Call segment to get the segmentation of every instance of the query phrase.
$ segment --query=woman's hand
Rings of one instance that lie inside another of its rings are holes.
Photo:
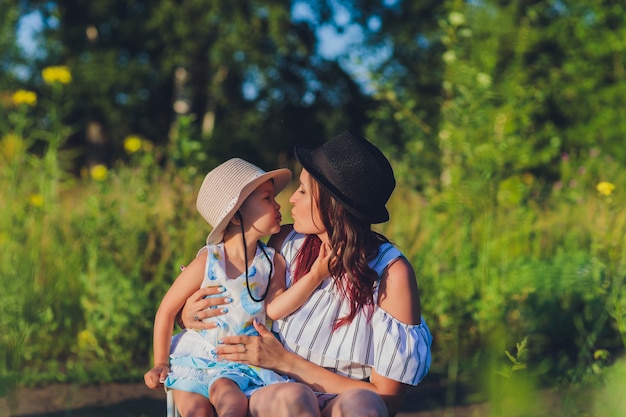
[[[219,316],[228,313],[227,307],[219,307],[226,305],[232,301],[229,297],[214,297],[224,292],[224,288],[220,286],[211,286],[202,288],[194,292],[187,300],[180,314],[180,318],[184,328],[198,330],[211,329],[216,327],[216,323],[206,322],[202,321],[205,319]]]
[[[286,364],[287,352],[281,343],[274,335],[274,334],[263,325],[255,321],[254,326],[260,336],[227,336],[220,340],[220,343],[216,350],[216,353],[220,359],[262,367],[276,371],[286,373]]]

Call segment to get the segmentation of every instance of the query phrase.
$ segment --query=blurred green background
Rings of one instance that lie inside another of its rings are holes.
[[[412,1],[404,0],[320,1],[242,0],[220,1],[0,1],[0,395],[8,395],[14,388],[63,382],[87,384],[139,380],[150,365],[152,321],[159,301],[183,264],[193,258],[210,230],[195,210],[195,195],[204,174],[228,157],[239,156],[268,169],[285,166],[297,169],[291,150],[296,143],[315,147],[348,127],[362,132],[385,151],[393,163],[399,184],[389,204],[391,221],[378,227],[405,252],[417,271],[424,316],[433,331],[433,364],[426,382],[442,386],[443,397],[423,400],[438,408],[460,402],[490,401],[490,415],[565,415],[623,416],[626,405],[618,390],[626,381],[623,359],[626,342],[625,137],[626,131],[626,6],[614,1]],[[537,399],[546,391],[560,400],[557,410],[544,408]],[[286,222],[289,213],[288,190],[279,196]]]

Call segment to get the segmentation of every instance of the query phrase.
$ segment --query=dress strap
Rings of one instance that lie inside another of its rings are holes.
[[[390,264],[397,259],[404,256],[401,251],[389,242],[386,242],[380,245],[377,256],[369,262],[369,266],[377,272],[378,279],[375,285],[375,288],[373,296],[375,303],[378,303],[378,299],[380,283],[383,274]]]
[[[380,245],[378,253],[376,257],[369,262],[369,266],[377,272],[379,282],[387,267],[395,260],[399,258],[404,256],[400,250],[390,243],[387,242]]]

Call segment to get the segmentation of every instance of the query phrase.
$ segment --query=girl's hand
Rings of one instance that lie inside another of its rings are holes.
[[[314,274],[315,279],[320,282],[326,278],[330,276],[329,265],[331,258],[332,251],[327,243],[322,243],[319,252],[318,256],[311,267],[310,273]]]
[[[184,328],[198,330],[211,329],[216,327],[216,323],[204,322],[202,320],[226,314],[229,310],[224,306],[232,301],[228,296],[220,297],[213,297],[224,292],[224,288],[220,286],[203,287],[196,291],[187,299],[180,315],[181,320]]]
[[[156,389],[163,386],[163,384],[169,372],[169,366],[166,364],[157,364],[150,370],[144,375],[144,380],[147,387],[151,389]]]
[[[285,368],[285,358],[287,352],[279,340],[274,335],[274,334],[263,325],[255,321],[254,326],[260,336],[228,336],[220,340],[220,344],[216,350],[216,353],[220,359],[262,367],[274,370],[279,372]]]

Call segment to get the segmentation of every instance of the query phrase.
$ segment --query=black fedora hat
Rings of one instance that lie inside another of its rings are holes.
[[[296,157],[306,171],[325,189],[342,204],[349,212],[362,221],[373,224],[386,222],[389,218],[389,214],[385,206],[395,187],[395,180],[392,168],[388,160],[378,148],[363,137],[351,131],[345,131],[317,148],[311,150],[303,146],[296,146],[294,150]]]

